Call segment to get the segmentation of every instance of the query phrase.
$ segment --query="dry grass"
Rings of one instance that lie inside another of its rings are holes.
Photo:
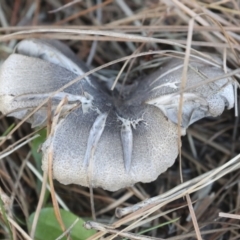
[[[43,0],[1,0],[0,5],[0,62],[9,55],[18,40],[31,37],[60,39],[65,41],[93,70],[87,74],[94,72],[104,79],[115,79],[120,77],[120,81],[135,78],[156,68],[163,54],[170,54],[177,52],[185,57],[186,67],[191,49],[201,52],[218,53],[225,64],[226,74],[238,76],[239,72],[240,33],[240,3],[236,0],[210,1],[167,0],[151,1],[102,0],[92,1]],[[239,117],[234,117],[238,110],[237,104],[235,110],[227,111],[219,118],[201,120],[188,129],[186,137],[182,138],[181,161],[177,160],[174,166],[152,183],[142,184],[113,193],[94,188],[94,202],[97,221],[88,223],[86,227],[100,230],[92,239],[115,239],[119,236],[134,239],[207,239],[211,240],[224,239],[240,239],[239,227],[240,195],[239,170],[240,166],[239,157],[240,150]],[[22,121],[15,122],[15,127],[9,129],[14,120],[1,116],[0,130],[2,134],[8,129],[8,134],[1,138],[0,171],[2,192],[1,197],[6,207],[6,215],[2,214],[0,221],[2,226],[0,235],[8,237],[5,217],[9,219],[14,239],[30,239],[26,226],[26,220],[33,211],[40,210],[43,198],[38,182],[42,177],[33,159],[29,143],[35,135],[28,125]],[[90,197],[89,189],[77,185],[65,186],[54,181],[55,190],[57,194],[55,202],[83,218],[91,216]],[[117,220],[114,211],[117,207],[117,215],[123,217]],[[186,73],[186,68],[183,72],[183,80]],[[47,186],[46,175],[43,181]],[[146,230],[143,236],[138,234]],[[228,68],[234,69],[232,73]],[[150,196],[155,198],[147,200]]]

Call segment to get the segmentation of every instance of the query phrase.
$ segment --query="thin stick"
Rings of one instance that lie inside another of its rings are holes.
[[[63,232],[65,232],[66,229],[62,219],[58,203],[56,199],[55,191],[53,183],[52,168],[52,163],[53,155],[52,157],[53,152],[52,147],[49,151],[48,158],[48,171],[49,181],[51,192],[52,201],[54,209],[54,210],[57,220],[58,221]]]
[[[12,153],[16,151],[18,149],[30,142],[34,139],[38,138],[38,137],[41,135],[37,134],[18,145],[14,148],[5,153],[1,155],[0,154],[0,159],[2,159],[8,156]],[[6,139],[2,140],[5,141],[5,140]]]
[[[34,240],[18,225],[12,218],[8,217],[8,221],[19,231],[26,240]]]
[[[240,215],[234,214],[232,214],[220,212],[219,215],[219,217],[229,218],[233,219],[237,219],[240,220]]]
[[[182,118],[183,100],[183,94],[186,86],[187,80],[187,76],[189,60],[190,56],[191,46],[192,37],[194,24],[194,19],[191,19],[189,22],[189,29],[187,39],[187,43],[185,55],[183,68],[181,81],[180,90],[181,91],[179,105],[178,110],[179,108],[178,117],[178,142],[179,158],[179,162],[180,176],[181,182],[183,182],[182,167],[181,148],[181,128]]]
[[[54,210],[57,220],[58,221],[63,232],[67,231],[66,230],[65,226],[62,219],[58,203],[56,197],[53,181],[53,147],[54,146],[50,145],[48,153],[48,171],[49,181],[51,192],[50,190],[53,204]],[[67,101],[67,100],[65,97],[64,100],[63,98],[57,107],[54,116],[51,129],[50,136],[53,136],[54,134],[54,130],[57,124],[62,108]]]
[[[200,231],[196,217],[192,204],[189,194],[186,194],[186,197],[190,213],[194,227],[197,237],[198,240],[202,240],[201,234]]]
[[[30,235],[32,239],[34,239],[36,228],[38,220],[43,203],[46,190],[47,180],[47,175],[48,177],[47,171],[44,171],[43,175],[43,179],[41,189],[41,191],[37,207],[37,209],[36,209],[33,221],[31,230]]]
[[[82,16],[86,15],[86,14],[91,12],[94,11],[100,7],[106,6],[107,5],[111,3],[112,3],[113,0],[106,0],[106,1],[100,4],[98,4],[92,7],[85,10],[81,11],[66,18],[62,20],[55,23],[57,25],[61,25],[69,21],[71,21]]]
[[[73,1],[66,4],[56,9],[49,11],[47,12],[50,13],[56,13],[69,7],[77,3],[82,2],[82,0],[73,0]]]

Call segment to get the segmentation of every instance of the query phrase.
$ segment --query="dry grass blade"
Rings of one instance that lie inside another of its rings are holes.
[[[240,215],[226,213],[220,212],[219,215],[219,217],[229,218],[238,219],[239,220],[240,219]]]
[[[47,172],[44,172],[42,184],[40,197],[39,198],[38,203],[34,217],[33,221],[30,235],[33,240],[34,238],[38,220],[40,213],[43,203],[46,189],[47,181]]]
[[[51,150],[49,151],[48,162],[48,173],[49,181],[51,192],[52,200],[55,213],[57,219],[60,225],[63,232],[67,231],[66,230],[66,228],[62,219],[58,203],[56,197],[56,195],[53,182],[53,172],[52,174],[53,168],[52,166],[53,162],[53,156],[52,154],[53,150]],[[51,136],[54,135],[54,131],[60,116],[63,106],[67,103],[67,99],[65,97],[59,104],[56,109],[54,114],[53,121],[51,127],[51,131],[49,135]],[[52,145],[50,148],[52,149]]]
[[[189,62],[189,57],[191,49],[191,44],[193,32],[194,24],[195,19],[191,19],[189,22],[189,28],[187,40],[187,46],[185,54],[184,65],[183,69],[182,78],[180,89],[182,92],[185,89],[187,80],[187,73]],[[180,96],[179,109],[180,110],[178,114],[178,131],[179,139],[178,146],[179,150],[180,170],[181,182],[183,182],[182,170],[181,147],[181,128],[182,118],[183,98],[183,92]],[[200,240],[202,239],[201,235],[197,221],[189,194],[186,194],[186,197],[190,213],[196,233],[197,239]]]
[[[184,182],[176,187],[165,193],[161,195],[151,199],[143,201],[143,202],[130,207],[125,208],[121,209],[117,209],[117,216],[120,217],[128,214],[139,209],[144,208],[144,207],[149,208],[148,205],[154,205],[156,206],[158,204],[165,205],[170,202],[168,201],[173,201],[177,198],[180,198],[185,196],[185,194],[190,194],[197,191],[202,188],[221,178],[223,176],[232,172],[233,171],[237,171],[240,167],[240,154],[235,157],[223,165],[213,170],[203,174],[199,176],[194,179]]]

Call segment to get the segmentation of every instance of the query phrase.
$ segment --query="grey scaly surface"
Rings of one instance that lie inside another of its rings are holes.
[[[137,182],[151,182],[173,164],[178,154],[178,112],[180,96],[179,92],[183,67],[183,59],[169,59],[154,73],[141,79],[137,79],[137,84],[123,100],[118,92],[113,94],[95,78],[90,76],[55,94],[52,98],[52,116],[63,97],[68,97],[68,102],[63,108],[62,113],[53,132],[42,145],[43,157],[42,169],[47,172],[49,151],[53,152],[53,177],[64,184],[76,183],[85,186],[100,187],[112,191],[133,185]],[[0,69],[0,111],[7,115],[22,119],[55,91],[89,70],[84,65],[71,51],[67,46],[57,41],[31,39],[20,42],[15,51],[5,62]],[[203,83],[208,79],[217,77],[224,73],[221,67],[202,61],[198,58],[191,58],[188,70],[186,87],[194,87],[183,93],[182,123],[181,121],[182,135],[190,124],[206,116],[219,116],[227,106],[228,110],[234,106],[234,94],[232,81],[228,79],[222,79],[209,83]],[[47,115],[47,105],[45,105],[28,120],[33,126],[46,125]],[[203,84],[195,88],[194,85],[202,82]]]

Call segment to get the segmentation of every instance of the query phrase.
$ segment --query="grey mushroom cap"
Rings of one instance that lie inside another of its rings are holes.
[[[48,162],[50,150],[53,157],[53,177],[63,184],[75,183],[84,186],[101,187],[107,190],[113,191],[133,185],[138,182],[151,182],[173,164],[178,154],[178,119],[181,79],[183,68],[183,59],[168,59],[157,71],[150,75],[136,80],[136,86],[130,90],[123,87],[129,93],[123,97],[120,92],[111,93],[109,89],[96,78],[89,76],[83,79],[51,97],[53,118],[55,110],[62,99],[66,97],[69,101],[64,106],[53,132],[44,143],[42,147],[43,156],[42,167],[44,171],[48,171]],[[54,92],[87,71],[86,67],[71,51],[67,46],[57,41],[31,39],[22,41],[16,48],[15,52],[5,61],[0,70],[0,111],[7,115],[22,119]],[[222,79],[209,83],[205,80],[215,78],[225,73],[220,66],[205,62],[199,58],[191,57],[189,63],[186,86],[188,90],[183,93],[183,102],[181,127],[183,135],[188,126],[199,119],[209,116],[215,117],[220,115],[226,107],[230,110],[234,105],[234,93],[231,79]],[[47,119],[47,105],[45,105],[27,120],[34,126],[46,125]],[[197,83],[198,87],[194,87]]]

